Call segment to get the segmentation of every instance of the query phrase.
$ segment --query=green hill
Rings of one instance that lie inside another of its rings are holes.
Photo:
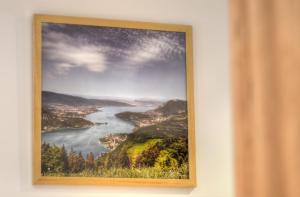
[[[135,126],[136,122],[137,122],[143,119],[149,119],[150,117],[149,115],[145,113],[135,112],[120,112],[122,113],[115,114],[115,116],[123,120],[133,123]]]
[[[162,113],[164,115],[170,115],[180,113],[186,113],[187,111],[187,102],[182,100],[171,100],[165,103],[161,106],[154,110],[156,112]]]
[[[174,117],[169,120],[147,127],[143,127],[128,135],[127,140],[122,143],[113,151],[97,159],[97,165],[104,169],[129,168],[129,169],[138,168],[153,168],[161,172],[178,171],[180,177],[188,177],[188,169],[185,168],[188,166],[188,159],[187,120],[183,116],[182,118]],[[186,169],[181,174],[178,170],[182,168]]]

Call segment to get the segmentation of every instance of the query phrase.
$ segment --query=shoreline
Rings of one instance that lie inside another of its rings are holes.
[[[75,128],[74,127],[70,128],[66,127],[67,128],[62,128],[56,129],[49,131],[41,130],[42,135],[44,133],[51,133],[60,132],[64,132],[62,131],[67,129],[68,130],[74,130],[87,129],[91,128],[97,125],[95,125],[95,124],[89,127],[85,127]]]
[[[63,127],[54,129],[49,131],[45,130],[41,131],[42,135],[47,135],[47,136],[52,134],[56,135],[60,135],[57,133],[65,133],[62,135],[68,135],[67,133],[72,131],[76,132],[78,130],[84,130],[92,128],[96,126],[100,126],[98,127],[104,126],[108,124],[113,124],[108,121],[108,120],[104,119],[91,121],[87,116],[91,114],[101,112],[99,113],[104,112],[106,107],[100,107],[102,108],[97,108],[98,110],[94,112],[86,114],[82,119],[89,121],[93,123],[93,125],[84,127]],[[103,133],[104,132],[109,133],[106,135],[115,135],[113,134],[122,135],[127,135],[135,132],[135,131],[137,127],[133,122],[124,120],[124,119],[117,117],[116,114],[123,112],[125,112],[130,109],[122,109],[121,111],[113,112],[112,115],[117,119],[115,120],[120,121],[129,125],[131,124],[130,129],[117,132],[119,133],[114,133],[114,130],[109,127],[109,130],[105,131],[104,127],[102,128],[96,129]],[[94,139],[98,142],[98,146],[100,146],[104,148],[107,152],[109,152],[114,151],[112,150],[116,148],[121,144],[114,145],[112,146],[116,146],[113,149],[108,147],[110,145],[106,145],[98,139],[106,137],[108,136],[99,137],[102,135],[99,136]],[[147,107],[144,109],[143,107],[141,111],[140,112],[140,109],[138,113],[142,113],[152,109]],[[138,106],[128,106],[131,108],[140,107]],[[133,111],[135,111],[134,108]]]
[[[56,129],[50,130],[43,130],[42,128],[41,133],[57,132],[61,132],[59,131],[67,129],[71,130],[88,129],[98,125],[105,124],[107,124],[107,122],[103,123],[95,122],[89,121],[91,120],[86,119],[87,116],[94,113],[101,112],[103,111],[103,107],[95,107],[94,110],[90,111],[89,113],[85,113],[83,117],[77,117],[75,118],[80,119],[90,123],[91,124],[90,126],[88,125],[80,127],[61,127]],[[63,117],[67,120],[74,119],[73,117]]]

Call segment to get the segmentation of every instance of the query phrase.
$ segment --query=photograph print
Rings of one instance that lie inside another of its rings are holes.
[[[154,185],[158,184],[191,186],[195,185],[193,108],[191,67],[189,58],[191,58],[188,34],[189,26],[161,25],[120,21],[100,20],[89,21],[89,19],[79,18],[65,17],[39,15],[35,17],[35,72],[35,85],[34,97],[35,101],[34,112],[35,117],[34,146],[34,163],[36,183],[52,180],[52,183],[70,182],[74,181],[86,183],[87,178],[91,178],[101,184],[103,180],[127,180],[128,185],[133,180],[140,180],[145,185]],[[132,184],[138,185],[140,181],[133,181]]]

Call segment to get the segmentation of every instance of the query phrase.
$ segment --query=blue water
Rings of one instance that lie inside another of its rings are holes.
[[[131,133],[134,127],[133,125],[116,117],[115,114],[126,111],[137,112],[144,112],[153,109],[153,107],[137,106],[132,107],[105,107],[100,111],[87,115],[85,119],[95,122],[102,123],[107,122],[107,124],[96,125],[90,128],[86,129],[68,129],[51,132],[42,133],[42,142],[53,144],[60,146],[64,145],[69,152],[72,149],[77,152],[81,152],[84,157],[90,152],[93,152],[94,155],[97,156],[101,153],[110,151],[99,142],[99,138],[111,133]]]

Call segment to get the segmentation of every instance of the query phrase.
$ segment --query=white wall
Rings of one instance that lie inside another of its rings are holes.
[[[0,165],[0,196],[44,197],[115,196],[128,196],[132,197],[144,195],[144,197],[173,196],[184,197],[188,196],[199,197],[233,197],[232,131],[231,126],[228,44],[228,13],[226,0],[82,0],[0,0],[0,88],[1,92],[0,101],[0,154],[1,158]],[[38,13],[119,19],[188,24],[193,25],[194,31],[194,43],[196,114],[196,137],[198,187],[191,189],[165,188],[98,187],[80,186],[32,186],[31,181],[31,135],[32,131],[31,118],[31,71],[32,67],[31,56],[31,22],[33,13]]]

